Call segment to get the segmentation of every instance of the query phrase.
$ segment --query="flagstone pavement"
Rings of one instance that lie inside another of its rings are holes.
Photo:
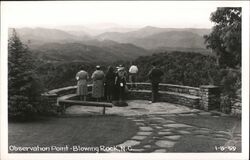
[[[147,101],[139,100],[128,101],[128,107],[115,107],[106,109],[106,114],[111,115],[121,115],[134,122],[138,127],[137,134],[117,146],[129,146],[132,148],[131,152],[158,152],[162,153],[169,152],[241,152],[241,129],[240,120],[235,120],[231,128],[226,129],[213,127],[214,124],[207,124],[211,119],[216,122],[231,120],[232,122],[232,116],[217,112],[208,112],[179,105],[168,103],[155,103],[151,104]],[[93,114],[100,114],[102,108],[76,106],[72,106],[66,109],[66,114],[72,115]],[[200,122],[196,125],[196,121]]]

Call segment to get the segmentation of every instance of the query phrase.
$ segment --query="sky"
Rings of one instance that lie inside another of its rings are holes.
[[[129,27],[138,27],[149,26],[175,28],[210,28],[214,25],[209,19],[211,13],[215,11],[218,6],[232,5],[230,4],[234,2],[228,2],[224,1],[220,2],[208,1],[190,1],[192,2],[184,1],[179,2],[163,1],[104,1],[73,1],[75,2],[64,1],[60,2],[56,1],[52,2],[44,1],[38,2],[5,2],[2,7],[4,16],[6,21],[10,27],[50,27],[64,25],[82,25],[95,28],[102,27],[112,27],[116,26]]]

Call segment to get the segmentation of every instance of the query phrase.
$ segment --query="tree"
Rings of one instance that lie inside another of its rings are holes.
[[[210,20],[215,23],[215,25],[212,29],[212,32],[208,35],[204,35],[205,41],[206,45],[207,43],[207,48],[211,48],[217,55],[219,63],[219,65],[223,68],[227,67],[234,68],[240,68],[241,66],[241,19],[242,15],[241,12],[241,8],[217,8],[217,10],[211,14]]]
[[[32,62],[32,58],[28,49],[20,40],[15,30],[13,28],[12,35],[9,39],[8,44],[8,110],[9,116],[22,116],[26,117],[32,115],[38,111],[38,102],[40,95],[40,86],[33,71],[35,67]]]

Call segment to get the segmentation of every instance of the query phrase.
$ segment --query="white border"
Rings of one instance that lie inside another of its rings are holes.
[[[135,153],[100,154],[78,154],[74,153],[68,154],[42,154],[44,153],[36,154],[8,154],[8,145],[7,102],[7,80],[7,48],[8,26],[8,15],[6,15],[8,8],[8,4],[14,2],[1,2],[1,36],[0,73],[1,82],[0,89],[1,97],[0,101],[1,121],[1,159],[4,160],[10,159],[15,160],[19,160],[23,159],[27,160],[42,159],[65,159],[69,160],[76,159],[87,159],[91,160],[96,159],[102,159],[106,160],[115,159],[125,160],[132,159],[139,159],[150,160],[155,159],[159,160],[168,159],[175,160],[179,159],[196,160],[200,160],[202,159],[207,160],[211,159],[216,160],[247,160],[249,152],[249,50],[249,1],[196,1],[196,3],[216,3],[220,6],[238,6],[242,7],[243,18],[242,33],[242,37],[243,41],[242,46],[242,109],[243,107],[242,116],[242,153],[149,153],[145,154],[139,153]],[[173,3],[188,3],[187,1],[177,2],[170,2]],[[68,2],[54,2],[49,3],[70,3]],[[158,3],[166,3],[165,1],[157,2]],[[32,3],[30,2],[19,2],[22,3]],[[42,2],[31,2],[34,3],[44,3]],[[101,4],[105,1],[100,1]],[[131,3],[129,0],[127,3]]]

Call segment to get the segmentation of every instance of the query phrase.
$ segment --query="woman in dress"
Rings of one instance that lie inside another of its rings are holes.
[[[105,76],[105,88],[107,101],[110,102],[113,100],[114,91],[115,81],[115,75],[116,77],[114,70],[114,69],[111,65],[110,67],[109,65],[108,70]]]
[[[96,72],[95,70],[91,77],[93,80],[92,93],[92,97],[97,99],[97,101],[100,101],[100,98],[104,96],[104,76],[105,78],[104,72],[100,70],[100,66],[96,66]]]
[[[86,97],[88,93],[87,84],[88,74],[85,70],[84,72],[82,65],[79,69],[81,70],[76,74],[77,86],[77,94],[80,98],[80,100],[82,100],[86,101]]]

